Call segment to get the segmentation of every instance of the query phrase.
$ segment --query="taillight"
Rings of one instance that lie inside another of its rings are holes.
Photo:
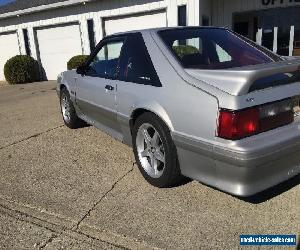
[[[240,139],[256,134],[279,127],[290,123],[294,121],[293,105],[291,99],[285,100],[269,104],[254,107],[238,111],[223,110],[221,109],[219,113],[218,136],[225,139],[235,140]]]

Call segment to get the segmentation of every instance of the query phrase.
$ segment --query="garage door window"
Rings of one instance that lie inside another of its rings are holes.
[[[88,21],[87,19],[88,30],[88,34],[90,46],[90,51],[92,52],[95,48],[95,38],[94,27],[94,23],[93,19],[89,19]]]
[[[23,29],[24,42],[25,44],[26,55],[31,56],[30,44],[29,42],[28,31],[27,29]]]
[[[88,76],[105,78],[114,79],[116,78],[117,70],[118,63],[122,48],[123,44],[123,41],[112,41],[103,45],[90,64],[88,68],[87,74]]]
[[[184,6],[178,6],[178,26],[186,26],[187,24],[187,10],[186,5],[182,5]]]
[[[152,62],[142,36],[139,32],[139,34],[130,35],[127,39],[124,47],[123,54],[121,58],[120,71],[120,80],[142,84],[149,85],[157,86],[161,86],[161,84]]]

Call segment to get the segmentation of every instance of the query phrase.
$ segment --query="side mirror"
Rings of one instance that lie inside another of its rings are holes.
[[[76,69],[76,73],[81,75],[85,75],[87,71],[87,70],[86,66],[82,65],[80,66]]]

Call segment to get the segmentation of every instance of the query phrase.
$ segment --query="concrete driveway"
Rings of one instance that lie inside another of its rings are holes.
[[[146,183],[137,169],[131,149],[92,127],[71,130],[62,125],[54,81],[13,86],[0,86],[0,249],[33,249],[37,248],[52,249],[191,249],[239,249],[239,234],[300,234],[300,176],[295,178],[250,199],[242,200],[196,182],[190,182],[172,189],[157,189]]]

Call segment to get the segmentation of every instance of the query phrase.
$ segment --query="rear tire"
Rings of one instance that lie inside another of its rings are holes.
[[[72,129],[75,129],[84,126],[84,121],[80,119],[77,115],[73,104],[70,98],[70,96],[68,91],[65,87],[61,90],[60,99],[61,112],[63,119],[63,120],[66,126]]]
[[[182,182],[184,178],[181,174],[180,168],[178,160],[176,147],[171,137],[169,129],[165,123],[157,116],[153,113],[147,112],[138,117],[133,128],[133,150],[138,167],[143,176],[151,185],[162,188],[175,186]]]

